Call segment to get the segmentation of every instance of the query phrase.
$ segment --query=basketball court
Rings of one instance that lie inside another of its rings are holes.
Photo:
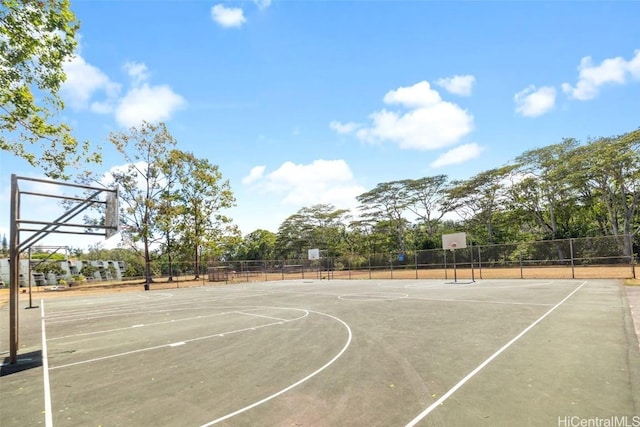
[[[21,309],[20,350],[17,365],[3,365],[0,392],[0,425],[111,426],[151,425],[174,426],[410,426],[529,425],[538,426],[567,426],[570,421],[618,417],[632,423],[640,413],[640,351],[623,286],[614,280],[491,280],[451,283],[433,280],[297,280],[43,299],[37,309]],[[3,330],[0,346],[5,358],[8,338]],[[8,308],[1,309],[1,325],[8,324]]]

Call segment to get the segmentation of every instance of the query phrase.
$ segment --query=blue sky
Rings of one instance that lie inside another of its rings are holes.
[[[329,202],[339,208],[356,207],[355,197],[384,181],[444,174],[453,179],[466,179],[481,171],[503,165],[528,149],[556,143],[568,136],[581,140],[631,131],[640,126],[640,2],[563,2],[301,1],[87,1],[72,1],[72,8],[81,22],[79,50],[67,67],[68,79],[61,91],[67,107],[62,114],[78,138],[103,147],[103,172],[124,162],[106,140],[111,131],[123,131],[143,120],[165,122],[181,148],[216,163],[234,191],[238,206],[229,212],[244,235],[261,227],[275,232],[280,223],[303,206]],[[8,234],[9,175],[38,176],[40,172],[2,151],[0,155],[0,201],[6,208],[0,218],[0,233]],[[36,209],[48,217],[56,207],[44,204]]]

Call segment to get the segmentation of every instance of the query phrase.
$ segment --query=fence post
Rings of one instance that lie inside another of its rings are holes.
[[[519,254],[519,258],[520,274],[520,278],[523,279],[524,279],[523,270],[522,253],[520,250]]]
[[[415,273],[415,278],[418,279],[418,251],[416,250],[414,251],[414,255]]]
[[[264,275],[265,281],[268,281],[267,265],[267,261],[263,260],[262,263],[262,270]]]
[[[369,254],[368,261],[368,267],[369,279],[371,279],[371,258]]]
[[[448,280],[447,265],[447,252],[444,248],[443,250],[444,268],[445,276],[445,280]]]
[[[393,258],[390,257],[389,259],[390,271],[390,278],[393,279]]]
[[[635,280],[636,276],[635,267],[636,260],[636,256],[634,252],[633,251],[633,244],[632,235],[626,233],[625,238],[628,246],[630,250],[630,255],[629,257],[632,268],[632,276]],[[623,256],[624,254],[624,248],[623,250]]]
[[[573,244],[573,240],[572,237],[569,241],[570,251],[571,263],[572,279],[575,279],[575,275],[574,256]]]
[[[482,270],[481,253],[481,248],[482,247],[478,246],[478,259],[479,275],[481,280],[483,279],[482,274]]]
[[[474,246],[470,246],[470,251],[469,249],[471,261],[471,278],[472,282],[475,282],[474,266],[473,247]]]

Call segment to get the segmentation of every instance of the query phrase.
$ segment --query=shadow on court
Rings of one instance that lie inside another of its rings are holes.
[[[27,370],[42,367],[42,354],[41,350],[39,350],[21,354],[20,356],[15,364],[10,364],[10,358],[6,357],[0,367],[0,377],[1,377],[17,373]]]
[[[463,283],[423,280],[319,281],[301,280],[63,298],[42,301],[49,375],[43,373],[41,315],[33,310],[21,315],[21,359],[30,359],[34,365],[21,369],[3,364],[0,392],[0,424],[4,426],[45,424],[46,399],[50,399],[53,426],[119,425],[214,426],[433,426],[508,425],[561,426],[577,420],[616,419],[640,423],[640,379],[640,350],[624,289],[616,281],[530,280]],[[9,320],[5,307],[1,313],[3,326]],[[5,349],[8,338],[2,335],[0,351]]]

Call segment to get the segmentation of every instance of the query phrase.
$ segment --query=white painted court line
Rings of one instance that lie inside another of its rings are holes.
[[[279,318],[270,316],[255,314],[246,312],[238,311],[234,311],[233,313],[245,315],[254,317],[265,318],[273,320],[277,320],[283,322],[283,321],[287,321],[288,319]]]
[[[480,303],[493,304],[515,305],[538,306],[549,306],[554,305],[549,303],[540,303],[518,302],[501,301],[479,300],[466,299],[444,298],[439,298],[417,297],[410,297],[407,299],[414,300],[439,301],[448,302]]]
[[[474,369],[448,391],[407,424],[406,427],[413,427],[422,420],[441,404],[445,401],[467,382],[498,356],[555,310],[584,286],[587,282],[585,281],[559,302],[502,347]]]
[[[178,319],[173,319],[161,322],[150,323],[146,324],[137,324],[130,326],[119,328],[82,333],[68,335],[52,338],[50,338],[50,341],[59,340],[82,336],[88,336],[92,335],[116,332],[137,328],[157,326],[159,325],[178,322],[187,321],[204,318],[220,316],[230,314],[235,312],[230,311],[228,312],[223,312],[207,315],[201,315],[193,317]],[[167,312],[178,311],[176,310],[167,310]]]
[[[60,323],[75,322],[81,320],[92,320],[104,318],[121,316],[128,313],[136,313],[140,312],[140,303],[133,303],[123,305],[117,308],[98,309],[94,306],[80,310],[66,311],[48,314],[49,324],[56,324]],[[193,309],[193,301],[178,302],[173,299],[171,302],[145,303],[144,307],[149,311],[149,307],[157,309],[164,308],[169,308],[174,309],[181,306],[188,306]],[[221,297],[203,298],[197,302],[204,304],[211,302],[250,298],[258,297],[272,294],[272,292],[247,295],[236,295]]]
[[[52,367],[51,370],[66,368],[74,366],[106,360],[154,350],[165,348],[176,347],[175,342],[170,344],[166,344],[138,349],[120,353],[94,358]],[[309,310],[295,309],[290,310],[296,310],[303,311],[305,314],[299,317],[283,321],[274,322],[262,325],[234,330],[190,339],[180,342],[180,345],[203,340],[210,339],[216,337],[222,337],[228,335],[242,332],[251,331],[277,325],[282,325],[285,323],[298,320],[307,317],[309,313]]]
[[[41,311],[41,320],[42,342],[42,361],[43,371],[44,393],[45,415],[45,427],[52,427],[53,425],[52,408],[50,386],[47,346],[45,323],[44,300],[41,299],[40,303]]]
[[[202,425],[200,427],[208,427],[226,420],[251,409],[277,397],[298,386],[315,376],[330,366],[337,360],[338,360],[347,349],[349,347],[352,340],[352,332],[347,323],[336,317],[326,313],[318,312],[309,310],[309,312],[329,317],[341,323],[346,329],[348,333],[348,337],[346,343],[340,351],[340,352],[324,365],[315,371],[300,380],[281,390],[254,403],[231,413]]]

